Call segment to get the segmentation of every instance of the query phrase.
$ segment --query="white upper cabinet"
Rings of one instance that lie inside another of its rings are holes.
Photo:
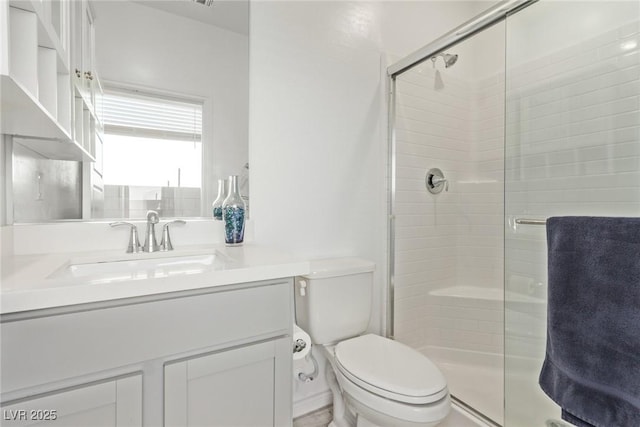
[[[79,0],[72,3],[72,13],[73,19],[72,38],[73,48],[71,54],[73,72],[72,74],[75,87],[79,95],[84,98],[88,108],[92,114],[97,115],[95,110],[96,100],[96,92],[99,88],[99,84],[97,80],[97,72],[95,68],[95,35],[94,18],[92,10],[87,0]]]
[[[69,0],[11,0],[0,3],[0,87],[2,114],[0,125],[0,133],[14,135],[18,142],[29,147],[47,158],[65,160],[94,161],[94,155],[91,151],[91,138],[86,142],[84,128],[80,139],[77,132],[74,96],[75,91],[70,72],[70,47],[77,36],[72,30],[75,23],[71,8],[76,2]],[[95,69],[88,75],[95,79]],[[87,11],[86,1],[78,2],[84,4]],[[90,83],[84,83],[87,88]],[[88,53],[91,48],[87,46]]]

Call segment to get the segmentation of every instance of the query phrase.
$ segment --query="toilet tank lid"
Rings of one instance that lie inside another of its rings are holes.
[[[375,263],[369,260],[353,257],[349,257],[345,258],[331,258],[314,260],[310,261],[310,273],[306,275],[300,276],[308,279],[317,279],[335,277],[362,273],[373,272],[375,269]]]

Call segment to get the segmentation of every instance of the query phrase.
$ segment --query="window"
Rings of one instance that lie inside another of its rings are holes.
[[[104,97],[103,114],[104,119],[103,180],[105,191],[105,217],[143,218],[148,209],[158,210],[161,216],[200,216],[200,196],[202,180],[202,103],[142,93],[137,91],[107,90]]]

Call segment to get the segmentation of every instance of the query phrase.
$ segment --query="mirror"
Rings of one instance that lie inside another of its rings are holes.
[[[216,0],[211,7],[196,0],[89,0],[88,17],[84,17],[82,34],[88,34],[90,57],[104,93],[96,95],[95,105],[101,107],[104,135],[96,140],[96,162],[79,162],[44,159],[15,143],[13,153],[13,188],[14,222],[46,222],[60,220],[80,220],[142,218],[148,209],[157,210],[162,217],[212,217],[211,206],[218,193],[218,180],[233,175],[240,175],[241,192],[248,205],[249,0]],[[81,49],[85,58],[87,47],[85,41]]]

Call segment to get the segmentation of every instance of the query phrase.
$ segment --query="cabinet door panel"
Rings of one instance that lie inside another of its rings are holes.
[[[272,358],[259,361],[254,361],[247,365],[189,380],[189,388],[190,398],[188,402],[189,425],[209,425],[209,420],[213,421],[210,425],[225,426],[254,426],[265,427],[273,424],[273,408],[274,404],[273,387],[274,368]]]
[[[2,426],[7,427],[46,426],[83,427],[133,427],[142,425],[142,381],[140,375],[129,377],[103,383],[91,385],[22,401],[14,404],[2,406]]]
[[[279,340],[273,341],[204,356],[165,366],[165,426],[248,426],[265,427],[274,425],[274,410],[276,403],[275,388],[277,346]]]

